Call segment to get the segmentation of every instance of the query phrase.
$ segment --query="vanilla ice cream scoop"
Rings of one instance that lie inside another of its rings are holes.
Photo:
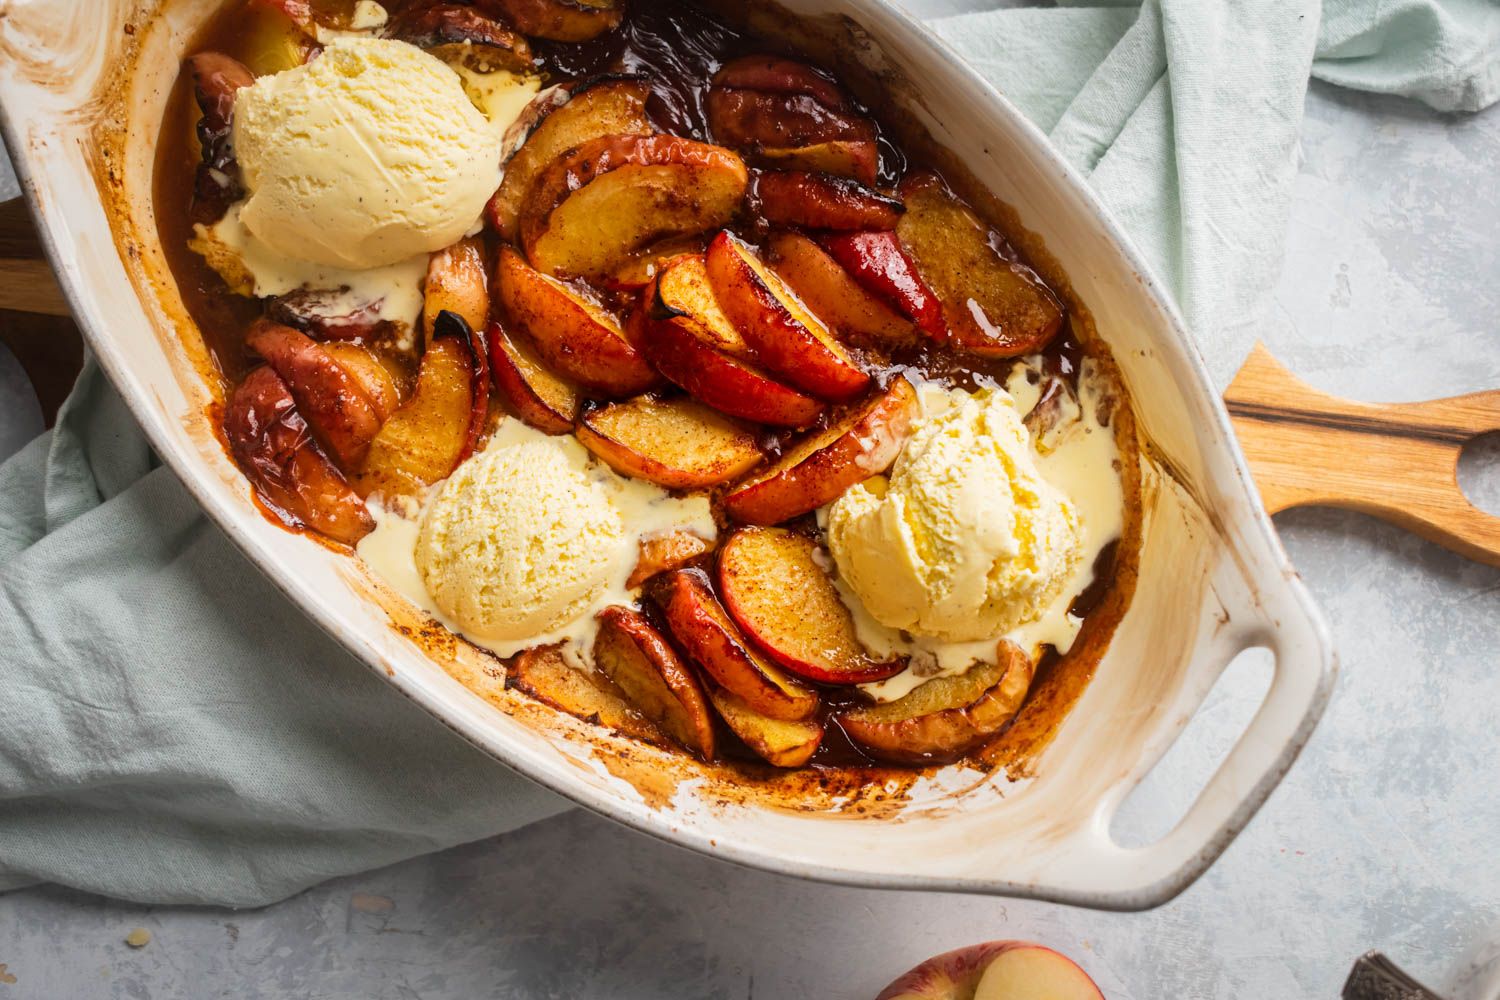
[[[562,450],[541,439],[490,448],[460,466],[427,507],[420,526],[415,555],[422,581],[438,610],[476,640],[498,642],[525,639],[558,629],[589,609],[635,546],[627,543],[621,517],[600,484]]]
[[[887,627],[948,642],[965,642],[995,638],[1039,617],[1063,589],[1082,556],[1082,527],[1075,505],[1039,473],[1029,436],[1011,397],[999,389],[950,393],[948,409],[922,420],[886,479],[877,477],[848,491],[827,511],[827,538],[841,577],[875,619]]]
[[[315,60],[301,66],[259,79],[236,94],[232,141],[249,195],[238,216],[248,231],[278,254],[351,270],[382,267],[451,245],[473,227],[500,179],[500,136],[467,95],[459,75],[441,61],[409,43],[379,38],[347,37],[333,40]]]

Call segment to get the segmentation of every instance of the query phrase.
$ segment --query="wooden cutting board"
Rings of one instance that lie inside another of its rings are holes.
[[[1467,500],[1457,482],[1457,463],[1465,444],[1483,433],[1500,430],[1500,390],[1410,404],[1369,404],[1326,396],[1297,379],[1262,346],[1258,344],[1225,393],[1226,405],[1266,506],[1273,513],[1297,506],[1329,506],[1357,510],[1391,522],[1472,559],[1500,567],[1500,518],[1481,512]],[[77,374],[82,358],[82,341],[49,268],[23,202],[16,200],[0,204],[0,338],[17,356],[36,387],[49,423]]]

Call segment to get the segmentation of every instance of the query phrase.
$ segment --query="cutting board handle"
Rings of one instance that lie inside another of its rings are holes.
[[[1331,506],[1359,511],[1382,518],[1474,560],[1500,567],[1500,518],[1477,509],[1464,494],[1456,477],[1463,446],[1482,434],[1500,430],[1500,390],[1416,403],[1370,404],[1325,395],[1295,377],[1259,343],[1224,394],[1228,411],[1268,511],[1273,513],[1297,506]]]

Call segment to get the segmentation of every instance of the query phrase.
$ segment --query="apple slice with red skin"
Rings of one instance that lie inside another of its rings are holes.
[[[400,391],[391,372],[370,349],[357,344],[342,342],[330,342],[322,345],[323,349],[347,372],[369,400],[382,424],[399,408],[401,401]]]
[[[418,4],[395,15],[385,30],[386,35],[417,46],[446,62],[468,66],[482,72],[500,69],[523,73],[535,70],[531,48],[525,37],[470,6],[453,3]]]
[[[668,262],[643,292],[643,306],[636,314],[642,349],[660,373],[699,400],[731,416],[782,427],[803,427],[815,421],[824,408],[824,403],[777,380],[755,362],[749,345],[723,312],[710,284],[703,255],[685,255]]]
[[[587,41],[618,26],[624,15],[625,5],[623,0],[477,0],[476,5],[486,12],[511,24],[527,36],[565,42]]]
[[[917,765],[949,763],[981,747],[1004,729],[1021,707],[1030,688],[1034,670],[1032,659],[1015,644],[1003,639],[998,644],[997,663],[976,663],[965,674],[931,679],[896,701],[846,710],[837,717],[838,724],[855,743],[878,758],[900,764]]]
[[[628,702],[618,687],[601,672],[581,670],[569,664],[563,657],[557,645],[529,648],[514,656],[506,667],[505,687],[517,689],[540,701],[577,718],[595,723],[632,737],[656,744],[668,742],[659,729],[645,718],[644,714]]]
[[[999,940],[953,950],[930,958],[901,976],[883,990],[875,1000],[1051,1000],[1105,1000],[1098,988],[1076,963],[1050,948],[1027,941]]]
[[[894,311],[867,291],[817,243],[801,233],[783,231],[772,234],[767,243],[770,263],[808,308],[854,344],[884,350],[893,350],[915,347],[921,336],[911,321]]]
[[[269,365],[256,368],[241,381],[226,405],[223,428],[233,456],[246,475],[260,500],[284,523],[294,526],[305,526],[333,540],[352,545],[375,528],[373,516],[336,467],[317,449],[285,380]]]
[[[358,469],[383,422],[373,403],[356,380],[319,344],[299,331],[261,318],[255,322],[246,336],[246,344],[267,361],[288,386],[308,427],[318,442],[342,469]]]
[[[799,768],[809,761],[821,743],[825,730],[825,723],[817,717],[798,720],[781,720],[757,712],[742,699],[710,681],[705,684],[709,699],[730,730],[756,754],[774,766],[784,768]]]
[[[649,82],[638,76],[605,75],[567,84],[539,95],[523,114],[531,114],[535,119],[524,140],[505,164],[505,173],[485,212],[488,221],[506,241],[517,238],[521,210],[539,174],[562,154],[584,143],[607,135],[650,134],[654,129],[645,108],[650,92]]]
[[[712,548],[711,543],[692,533],[680,530],[641,539],[638,545],[638,556],[637,563],[626,582],[627,589],[633,589],[641,586],[653,577],[665,572],[685,566]]]
[[[525,423],[549,435],[571,434],[582,399],[576,388],[547,369],[525,337],[511,337],[499,321],[491,321],[486,332],[494,384],[504,405]]]
[[[748,638],[761,650],[786,669],[809,680],[831,684],[857,684],[885,679],[898,673],[907,666],[901,658],[884,661],[873,658],[859,642],[850,613],[820,563],[818,542],[808,535],[782,528],[753,527],[736,530],[717,552],[718,585],[726,609]]]
[[[836,83],[808,64],[783,57],[767,54],[754,54],[736,58],[724,64],[710,79],[713,86],[775,93],[807,95],[831,110],[849,110],[852,106],[847,96]]]
[[[759,173],[753,183],[761,217],[771,224],[781,226],[799,226],[810,229],[859,231],[895,229],[905,210],[901,202],[849,178],[821,172],[799,171],[771,171]]]
[[[895,233],[888,231],[830,234],[819,238],[823,249],[869,292],[907,317],[934,342],[943,343],[948,337],[942,304],[925,281]]]
[[[876,184],[879,165],[879,146],[874,140],[833,140],[833,141],[788,147],[775,147],[763,146],[747,151],[747,155],[757,164],[771,169],[818,171],[852,178],[867,186]]]
[[[202,114],[196,126],[201,148],[201,161],[196,168],[192,209],[193,221],[208,224],[221,219],[228,206],[242,197],[244,190],[231,140],[232,111],[238,90],[253,83],[257,77],[246,65],[225,54],[211,51],[198,53],[187,60],[186,67],[192,79],[195,99]]]
[[[953,346],[982,357],[1008,358],[1039,352],[1059,332],[1065,312],[1054,294],[1028,266],[1004,256],[996,247],[1005,245],[1002,239],[948,189],[936,174],[922,173],[909,176],[900,187],[909,209],[897,226],[897,235],[941,304]]]
[[[507,316],[519,329],[524,330],[548,367],[591,393],[608,397],[622,397],[642,392],[657,382],[657,374],[626,337],[616,317],[573,287],[530,266],[515,250],[506,246],[500,250],[497,274],[499,297]]]
[[[878,134],[873,121],[853,113],[829,108],[810,95],[711,86],[705,100],[711,132],[716,141],[733,147],[746,149],[799,147],[838,141],[874,142]]]
[[[812,433],[794,445],[765,470],[732,488],[723,498],[724,510],[734,519],[747,524],[770,525],[781,523],[833,501],[853,486],[886,470],[900,453],[918,408],[915,390],[904,379],[896,378],[885,391],[848,410],[824,429]]]
[[[776,273],[767,268],[753,250],[726,230],[711,240],[703,260],[713,295],[724,313],[764,365],[798,389],[831,401],[845,401],[867,388],[871,379],[819,318],[808,311]]]
[[[474,330],[482,331],[488,322],[490,307],[487,266],[483,241],[478,236],[463,239],[431,256],[424,285],[423,328],[430,342],[437,317],[444,310],[456,313]]]
[[[335,341],[370,343],[392,333],[398,324],[380,318],[380,300],[366,302],[352,307],[344,306],[345,311],[339,313],[331,312],[343,294],[327,290],[300,289],[267,300],[265,314],[266,319],[297,329],[322,342]]]
[[[457,313],[445,310],[439,313],[434,321],[431,337],[433,342],[445,337],[454,339],[462,345],[471,365],[471,411],[464,444],[455,466],[470,457],[475,451],[487,423],[491,380],[488,361],[488,355],[482,334],[473,328]]]
[[[785,720],[807,719],[818,709],[819,697],[816,691],[763,657],[750,646],[715,596],[705,574],[695,569],[678,569],[654,580],[651,590],[678,645],[721,686],[729,690],[756,711],[773,718]]]
[[[703,489],[737,478],[764,459],[755,433],[749,428],[688,397],[660,398],[648,395],[619,403],[584,410],[574,432],[584,447],[622,475],[649,481],[670,489]]]
[[[666,134],[646,135],[610,135],[589,141],[561,155],[538,175],[520,215],[520,236],[529,261],[542,272],[562,277],[597,276],[606,273],[641,248],[669,236],[698,233],[723,227],[740,208],[748,183],[748,170],[739,155],[726,148]]]
[[[631,704],[676,742],[709,762],[715,758],[715,744],[712,717],[700,683],[657,629],[637,610],[613,605],[598,613],[599,628],[593,647],[594,664],[617,685]]]

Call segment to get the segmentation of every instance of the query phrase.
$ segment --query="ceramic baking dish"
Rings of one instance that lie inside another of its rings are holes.
[[[874,0],[791,0],[788,8],[846,39],[839,52],[890,83],[889,105],[926,129],[1043,240],[1096,318],[1132,394],[1141,440],[1143,515],[1138,586],[1091,684],[1043,751],[1025,767],[987,774],[953,766],[895,786],[858,789],[750,782],[732,767],[711,767],[615,737],[505,690],[499,664],[459,642],[420,642],[417,616],[345,555],[272,524],[254,508],[245,479],[229,461],[204,412],[215,400],[200,367],[206,360],[162,259],[149,204],[154,139],[181,55],[216,0],[130,0],[0,0],[0,92],[6,138],[54,263],[89,344],[161,454],[216,522],[287,595],[388,682],[504,764],[601,814],[703,853],[783,873],[873,887],[954,890],[1045,898],[1101,908],[1140,909],[1168,900],[1202,873],[1262,804],[1303,746],[1328,697],[1335,667],[1327,630],[1275,537],[1198,354],[1176,313],[1124,235],[1082,182],[1008,102],[919,24]],[[1115,810],[1183,729],[1226,666],[1241,651],[1259,645],[1275,654],[1274,678],[1262,706],[1176,828],[1149,846],[1122,848],[1109,835]]]

